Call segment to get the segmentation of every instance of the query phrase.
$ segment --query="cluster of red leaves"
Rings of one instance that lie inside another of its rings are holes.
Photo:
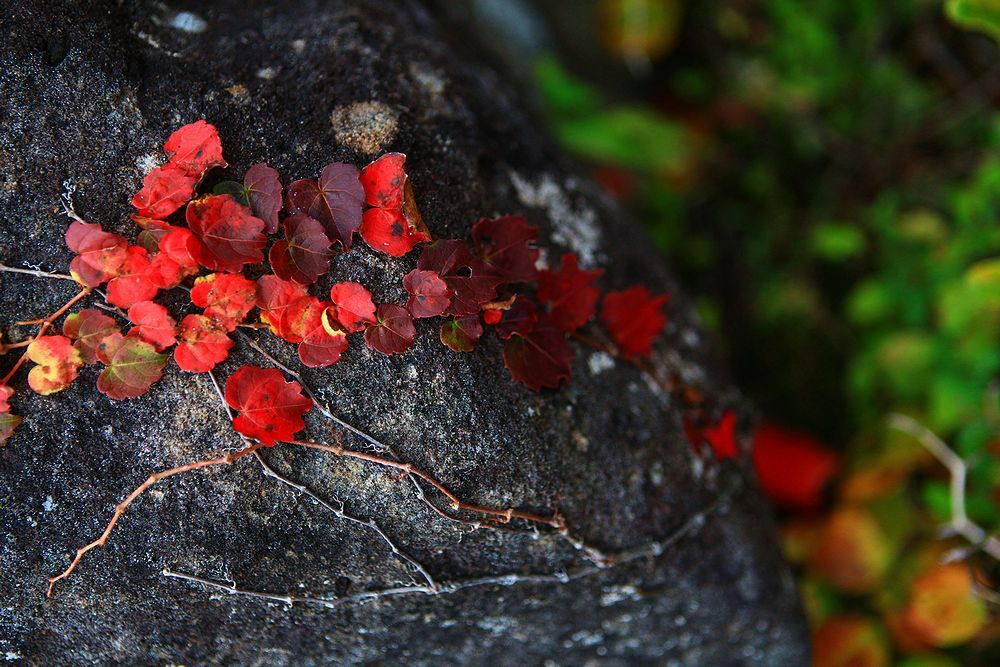
[[[446,316],[439,333],[442,343],[456,352],[470,352],[490,326],[504,343],[503,359],[514,379],[536,391],[568,380],[573,353],[568,338],[597,314],[601,270],[581,271],[574,254],[565,254],[558,269],[538,270],[537,230],[519,215],[480,220],[471,227],[471,242],[455,239],[433,240],[419,213],[401,152],[383,155],[362,170],[345,163],[328,164],[315,179],[296,179],[284,192],[278,172],[264,163],[252,165],[242,182],[224,181],[207,194],[196,193],[208,170],[226,165],[217,128],[201,120],[175,131],[163,146],[169,160],[149,173],[132,201],[140,232],[136,244],[76,218],[66,231],[66,243],[74,253],[70,274],[85,288],[106,287],[107,301],[125,311],[132,326],[124,332],[110,315],[92,308],[67,316],[62,335],[41,336],[28,347],[26,357],[36,364],[29,374],[29,386],[43,394],[65,389],[85,364],[104,364],[97,387],[116,400],[142,394],[160,377],[170,355],[185,372],[208,372],[227,358],[233,343],[231,335],[257,307],[261,321],[278,337],[297,345],[301,363],[314,368],[336,363],[347,350],[349,334],[361,333],[368,348],[387,354],[404,354],[416,341],[415,319]],[[332,285],[328,300],[309,294],[310,287],[328,272],[336,252],[349,252],[356,232],[374,250],[399,258],[422,245],[416,268],[402,280],[409,297],[405,304],[377,303],[363,285],[346,281]],[[301,402],[291,397],[287,414],[267,403],[299,392],[272,373],[243,368],[229,381],[226,400],[241,412],[237,429],[264,442],[287,437],[301,426]],[[649,356],[652,343],[665,327],[665,295],[655,296],[638,286],[605,294],[599,315],[624,360]],[[156,299],[161,292],[188,283],[192,303],[203,312],[186,314],[178,323]],[[12,390],[0,384],[0,444],[20,421],[8,411]],[[263,262],[270,235],[282,232],[266,254],[271,271],[251,281],[243,269]]]

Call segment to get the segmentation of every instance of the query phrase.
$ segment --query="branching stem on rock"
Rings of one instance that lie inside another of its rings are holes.
[[[38,277],[54,279],[67,280],[75,282],[77,280],[70,275],[43,271],[36,269],[27,269],[8,266],[0,263],[0,272],[4,272],[24,274]]]

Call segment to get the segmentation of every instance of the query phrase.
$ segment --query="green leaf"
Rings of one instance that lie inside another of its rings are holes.
[[[810,245],[814,254],[820,258],[835,262],[850,259],[859,255],[865,250],[866,242],[865,236],[857,227],[847,224],[838,224],[830,223],[819,225],[813,229],[810,240]]]
[[[147,391],[152,384],[159,380],[168,359],[167,355],[158,353],[152,345],[136,337],[124,337],[116,333],[105,338],[97,350],[97,357],[107,366],[99,376],[97,385],[99,390],[111,398],[117,400],[139,396]]]
[[[213,189],[213,194],[220,195],[227,194],[231,196],[241,204],[249,206],[249,190],[241,183],[230,180],[219,182]]]
[[[985,33],[995,40],[1000,41],[1000,0],[948,0],[945,7],[948,17],[955,23],[964,28]]]

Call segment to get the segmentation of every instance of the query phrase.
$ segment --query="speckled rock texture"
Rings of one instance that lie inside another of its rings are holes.
[[[556,503],[578,536],[611,553],[676,536],[662,551],[598,572],[570,545],[547,529],[479,529],[446,521],[419,501],[410,482],[374,465],[280,447],[264,453],[272,466],[360,518],[371,519],[443,584],[505,574],[549,576],[463,587],[446,595],[409,594],[324,607],[237,596],[160,575],[167,568],[262,591],[335,598],[420,581],[372,530],[348,522],[267,476],[252,458],[163,481],[131,506],[106,548],[93,551],[49,600],[44,578],[64,569],[73,550],[98,535],[118,501],[151,472],[239,446],[207,376],[187,374],[172,366],[148,395],[116,404],[95,390],[96,368],[86,368],[72,388],[46,398],[32,394],[19,374],[13,403],[25,422],[0,453],[0,660],[41,664],[572,664],[807,664],[808,633],[791,576],[780,555],[771,518],[744,463],[702,463],[689,451],[677,403],[635,368],[579,346],[569,387],[535,394],[512,382],[501,363],[499,342],[489,336],[472,355],[450,354],[437,341],[436,322],[420,321],[418,344],[403,356],[384,357],[355,342],[336,366],[303,375],[338,415],[386,442],[471,501],[547,513]],[[466,237],[470,223],[482,216],[522,212],[537,226],[548,258],[574,250],[585,265],[605,267],[604,286],[617,289],[638,281],[673,294],[668,333],[657,347],[653,363],[722,402],[742,402],[713,359],[686,300],[643,235],[556,151],[523,101],[497,74],[471,60],[471,34],[443,29],[421,4],[404,0],[192,3],[24,0],[0,7],[0,262],[64,272],[69,260],[57,198],[68,180],[80,215],[134,238],[129,202],[172,129],[202,117],[218,125],[231,168],[213,178],[240,176],[251,163],[266,159],[288,180],[312,175],[335,159],[362,165],[381,150],[405,151],[420,207],[431,230],[439,237]],[[13,322],[49,314],[73,294],[72,283],[0,273],[0,326],[11,341],[33,331]],[[381,302],[402,302],[401,278],[416,262],[377,255],[360,243],[324,278],[364,281]],[[307,424],[310,437],[332,441],[338,429],[314,409]],[[241,342],[219,373],[265,360]],[[286,363],[297,364],[292,346],[258,334],[266,348]],[[344,443],[362,450],[366,444],[347,435]]]

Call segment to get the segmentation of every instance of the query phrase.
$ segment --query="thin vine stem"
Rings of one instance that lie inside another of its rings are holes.
[[[242,450],[214,458],[196,461],[152,474],[141,484],[137,487],[120,503],[116,507],[113,515],[99,538],[78,549],[70,565],[59,575],[48,579],[49,584],[46,596],[51,597],[55,584],[59,581],[67,578],[75,569],[85,554],[95,548],[104,546],[118,521],[132,503],[150,487],[163,480],[181,473],[222,464],[232,464],[244,456],[254,452],[263,445],[255,443]]]
[[[37,269],[26,269],[17,267],[13,267],[0,263],[0,272],[4,272],[22,274],[43,278],[65,280],[76,282],[76,280],[72,275],[44,271]]]
[[[70,300],[55,312],[40,322],[39,332],[28,343],[33,342],[45,334],[48,329],[54,322],[58,318],[71,308],[78,302],[90,294],[91,288],[83,288]],[[11,369],[0,381],[0,385],[8,384],[10,380],[27,360],[27,355],[23,352]]]

